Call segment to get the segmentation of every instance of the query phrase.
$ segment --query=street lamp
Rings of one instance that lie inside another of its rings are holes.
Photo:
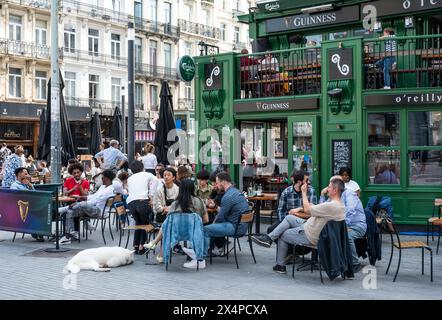
[[[200,52],[200,56],[202,56],[205,49],[207,50],[207,46],[204,41],[200,41],[198,44]]]

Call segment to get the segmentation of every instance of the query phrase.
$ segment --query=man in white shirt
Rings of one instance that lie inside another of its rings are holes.
[[[112,182],[115,177],[115,173],[111,170],[106,170],[102,172],[102,185],[97,192],[91,195],[77,198],[80,200],[85,200],[81,202],[77,202],[66,207],[59,208],[59,212],[61,216],[65,215],[65,228],[66,232],[65,236],[60,239],[60,244],[71,244],[71,238],[78,239],[79,235],[79,231],[74,231],[74,218],[79,217],[87,217],[96,218],[100,217],[106,204],[107,198],[114,196],[114,190]]]
[[[110,147],[99,152],[94,156],[100,165],[102,169],[109,169],[114,171],[115,173],[118,172],[124,163],[128,161],[127,157],[119,150],[119,142],[116,140],[110,140]],[[104,162],[100,161],[103,156]]]
[[[155,195],[157,184],[157,179],[153,174],[144,171],[144,167],[142,162],[136,160],[131,163],[130,168],[133,174],[133,175],[129,177],[127,182],[129,195],[127,199],[128,207],[134,220],[136,225],[146,225],[152,223],[154,219],[153,214],[151,199],[153,199]],[[146,232],[143,230],[135,230],[133,244],[136,254],[143,254],[146,250],[142,247],[146,241]]]

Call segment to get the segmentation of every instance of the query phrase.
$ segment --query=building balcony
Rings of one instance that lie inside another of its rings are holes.
[[[179,39],[180,35],[180,29],[176,26],[166,23],[162,23],[144,19],[140,17],[134,17],[135,25],[135,30],[138,32],[146,32],[146,36],[153,35],[157,35],[161,37],[165,37],[173,39],[176,43]]]
[[[136,76],[140,77],[144,77],[148,80],[162,79],[166,80],[179,81],[176,70],[175,68],[171,68],[149,64],[135,63],[135,72]]]
[[[128,61],[126,57],[124,57],[113,55],[107,55],[99,53],[92,52],[63,47],[60,50],[59,54],[61,59],[72,62],[73,61],[80,63],[88,62],[88,63],[96,65],[111,66],[118,68],[127,68],[128,64]]]
[[[234,42],[233,49],[234,50],[241,50],[247,47],[246,43],[240,42],[236,42],[235,44]]]
[[[0,39],[0,54],[5,55],[10,55],[22,57],[29,59],[29,58],[33,59],[37,59],[50,60],[50,47],[43,45],[39,45],[34,43],[5,39]]]
[[[364,88],[367,90],[382,89],[384,86],[388,86],[386,72],[388,72],[391,80],[389,85],[392,89],[442,87],[442,35],[437,35],[414,36],[408,37],[399,37],[383,39],[373,39],[364,40],[363,45],[363,53],[362,60],[364,76]]]
[[[190,22],[186,20],[180,19],[179,18],[178,23],[181,32],[185,32],[203,36],[206,37],[214,39],[221,40],[221,29],[214,27],[207,26],[199,23]]]
[[[117,24],[127,27],[129,21],[131,16],[126,13],[102,7],[96,6],[86,3],[78,1],[72,0],[61,0],[59,8],[60,12],[68,16],[76,15],[82,17],[98,20],[107,23],[111,22]]]
[[[178,109],[181,110],[194,111],[194,99],[180,98],[182,99],[178,99]]]
[[[50,0],[0,0],[0,3],[9,4],[15,4],[21,6],[29,7],[34,8],[45,10],[50,10]]]

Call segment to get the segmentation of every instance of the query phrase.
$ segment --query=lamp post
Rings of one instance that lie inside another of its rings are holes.
[[[127,149],[128,159],[130,164],[134,160],[135,152],[135,143],[134,139],[135,131],[134,119],[135,115],[134,98],[134,44],[135,36],[134,23],[129,21],[128,26],[128,135],[127,142],[128,144]]]
[[[126,153],[127,149],[126,148],[126,121],[125,102],[125,88],[123,85],[121,88],[121,93],[122,93],[121,97],[122,113],[122,133],[121,138],[122,136],[122,142],[121,142],[123,150],[123,153]]]
[[[198,44],[200,52],[200,56],[202,56],[205,49],[206,49],[206,45],[205,42],[201,41]]]

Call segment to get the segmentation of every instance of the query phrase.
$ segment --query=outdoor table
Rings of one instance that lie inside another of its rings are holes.
[[[255,231],[258,235],[260,232],[260,213],[261,201],[277,201],[277,194],[265,193],[263,193],[262,196],[253,196],[247,197],[248,200],[256,203],[255,208],[255,214],[256,218]]]

